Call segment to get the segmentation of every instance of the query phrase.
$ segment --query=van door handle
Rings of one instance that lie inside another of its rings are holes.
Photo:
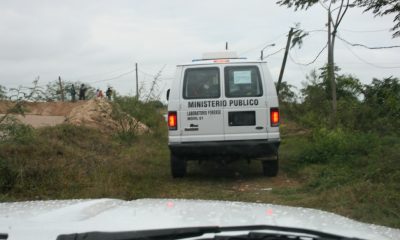
[[[257,126],[256,129],[258,130],[262,130],[264,128],[261,126]]]

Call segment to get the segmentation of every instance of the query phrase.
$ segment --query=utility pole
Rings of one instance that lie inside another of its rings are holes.
[[[337,102],[336,89],[335,70],[333,50],[334,46],[334,42],[333,33],[331,28],[332,22],[332,18],[331,11],[332,10],[328,9],[328,63],[327,68],[328,74],[327,76],[329,81],[331,85],[332,103],[331,128],[335,128],[336,126]],[[333,31],[336,31],[335,25]]]
[[[226,42],[225,49],[226,50],[228,50],[228,42]]]
[[[59,80],[59,84],[61,96],[61,101],[64,102],[64,91],[61,79],[60,75],[58,79]]]
[[[278,98],[279,96],[280,87],[283,76],[284,71],[287,59],[287,57],[289,50],[291,40],[293,33],[294,28],[291,28],[289,32],[286,46],[285,51],[285,52],[282,64],[278,81],[276,88],[277,88]]]
[[[136,80],[136,97],[138,101],[139,98],[139,94],[138,79],[138,65],[139,64],[135,63]]]

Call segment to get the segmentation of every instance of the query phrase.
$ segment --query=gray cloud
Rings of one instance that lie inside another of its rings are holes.
[[[266,54],[274,52],[285,45],[285,35],[293,24],[300,21],[303,28],[310,30],[325,28],[325,11],[317,6],[307,11],[296,12],[276,5],[274,1],[257,0],[245,1],[189,1],[185,0],[113,1],[42,1],[2,0],[0,6],[0,84],[8,87],[22,84],[27,85],[39,74],[42,83],[54,80],[60,75],[65,79],[92,82],[95,87],[104,88],[110,84],[123,94],[134,94],[134,75],[128,75],[114,80],[98,82],[132,70],[136,61],[141,68],[140,78],[144,85],[151,80],[150,74],[154,74],[166,64],[160,89],[168,86],[176,64],[200,57],[203,52],[210,51],[223,50],[225,41],[229,41],[230,48],[249,58],[259,58],[259,50],[267,44],[274,42],[276,46],[266,50]],[[392,27],[391,17],[383,18],[373,18],[371,14],[363,14],[360,9],[351,9],[343,22],[341,35],[350,41],[364,43],[370,45],[400,45],[399,39],[391,39],[390,32],[355,32],[351,30],[372,30]],[[344,44],[338,41],[336,55],[337,64],[341,67],[343,72],[355,74],[364,82],[370,82],[372,77],[399,76],[400,69],[384,69],[373,67],[359,60],[348,50]],[[378,65],[387,66],[400,65],[399,57],[400,49],[374,51],[356,48],[350,48],[360,57]],[[296,61],[305,62],[312,60],[326,41],[325,33],[313,33],[305,42],[303,48],[291,50]],[[307,67],[297,65],[289,61],[286,69],[285,80],[300,87],[305,75],[314,68],[320,68],[325,63],[326,53],[314,64]],[[281,63],[283,52],[267,58],[274,77],[277,78]]]

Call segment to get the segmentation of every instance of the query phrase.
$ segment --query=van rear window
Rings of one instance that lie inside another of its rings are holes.
[[[263,93],[261,79],[258,67],[254,66],[240,66],[236,67],[225,67],[225,93],[226,97],[251,97],[262,96]]]
[[[183,90],[183,98],[186,99],[214,98],[220,98],[220,85],[219,72],[219,68],[192,68],[185,71]]]

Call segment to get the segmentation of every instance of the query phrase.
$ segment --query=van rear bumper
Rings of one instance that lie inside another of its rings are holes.
[[[209,157],[220,156],[243,157],[263,157],[271,155],[276,155],[278,151],[280,143],[280,139],[269,140],[264,139],[260,140],[250,140],[228,141],[200,142],[169,143],[169,148],[172,154],[182,157],[187,158],[196,158]]]

